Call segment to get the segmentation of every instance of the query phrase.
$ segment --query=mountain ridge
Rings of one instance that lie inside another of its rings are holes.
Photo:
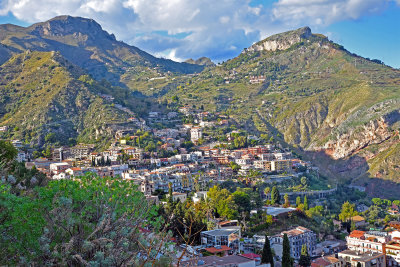
[[[40,51],[59,51],[67,59],[73,63],[85,69],[94,77],[99,80],[105,78],[115,84],[123,85],[120,82],[120,76],[125,73],[127,68],[139,66],[143,68],[159,68],[162,72],[191,73],[202,71],[203,66],[185,63],[175,62],[169,59],[157,58],[138,48],[116,40],[115,36],[104,31],[99,23],[93,20],[85,18],[68,16],[59,16],[44,22],[39,22],[27,27],[21,27],[10,24],[0,25],[0,42],[7,50],[11,54],[20,53],[29,49]],[[9,57],[4,57],[0,63],[4,63]]]

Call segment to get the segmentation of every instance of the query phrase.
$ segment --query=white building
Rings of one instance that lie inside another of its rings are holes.
[[[312,256],[314,251],[316,247],[316,240],[317,242],[316,234],[312,231],[304,227],[299,226],[295,228],[287,231],[282,232],[279,234],[271,237],[270,240],[271,246],[274,250],[276,254],[280,259],[282,258],[283,242],[283,238],[284,234],[287,234],[289,240],[291,252],[291,256],[295,259],[299,259],[300,258],[302,246],[305,244],[307,247],[309,255]]]
[[[202,129],[199,127],[193,127],[190,132],[191,134],[191,141],[195,143],[200,139],[202,138],[203,134]]]
[[[69,168],[70,168],[70,165],[68,163],[64,162],[59,162],[55,163],[51,163],[50,166],[50,170],[52,174],[58,174],[64,172]]]

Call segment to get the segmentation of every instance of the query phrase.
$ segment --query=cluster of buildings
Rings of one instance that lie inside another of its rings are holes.
[[[371,231],[367,231],[353,230],[346,238],[346,249],[340,250],[333,256],[323,256],[314,260],[311,266],[314,267],[359,267],[357,266],[366,267],[383,267],[400,266],[400,231],[396,230],[391,232]]]

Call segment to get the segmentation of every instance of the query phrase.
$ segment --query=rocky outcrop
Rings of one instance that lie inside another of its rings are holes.
[[[90,40],[91,41],[105,41],[103,39],[107,39],[111,41],[116,41],[114,34],[109,34],[105,31],[102,28],[97,22],[91,19],[87,19],[78,17],[66,16],[59,16],[45,22],[35,24],[30,27],[29,28],[30,33],[42,37],[58,37],[71,36],[76,39],[83,42]]]
[[[393,133],[389,127],[390,123],[389,118],[382,117],[377,120],[371,121],[366,125],[355,129],[348,133],[337,136],[336,140],[331,140],[326,143],[323,147],[327,153],[331,155],[335,159],[340,159],[345,158],[368,146],[372,144],[378,144],[386,140],[391,137]]]
[[[275,35],[272,36],[266,39],[251,46],[248,50],[251,51],[263,51],[261,50],[270,51],[285,50],[289,48],[293,45],[307,39],[312,35],[310,27],[304,27],[293,31],[291,31]]]
[[[212,60],[206,57],[202,57],[196,60],[192,59],[192,58],[185,61],[185,63],[200,65],[207,66],[215,66],[215,64],[211,61]]]

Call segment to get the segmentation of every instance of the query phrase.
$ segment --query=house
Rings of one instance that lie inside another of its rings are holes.
[[[390,242],[386,244],[386,248],[385,253],[386,251],[386,256],[387,266],[400,266],[400,238],[394,236]]]
[[[12,143],[13,146],[18,149],[23,147],[23,143],[19,140],[13,140]]]
[[[388,223],[389,227],[399,230],[400,230],[400,222],[398,221],[392,221]]]
[[[77,167],[72,167],[67,169],[66,168],[65,173],[71,176],[76,176],[74,177],[81,176],[83,175],[83,172],[81,168]]]
[[[68,163],[64,162],[60,162],[56,163],[51,163],[50,166],[50,172],[54,174],[58,174],[62,172],[66,172],[64,171],[71,167],[70,166]]]
[[[140,188],[141,192],[145,195],[153,195],[151,194],[155,192],[155,190],[154,183],[147,180],[143,180],[141,183]]]
[[[23,151],[18,151],[16,160],[19,162],[25,162],[26,160],[26,153]]]
[[[279,258],[282,258],[283,237],[285,233],[288,237],[291,251],[291,256],[295,259],[299,259],[301,254],[301,250],[303,245],[307,245],[309,255],[312,256],[314,255],[314,251],[316,247],[316,242],[317,238],[316,234],[312,231],[304,227],[299,226],[295,228],[287,231],[284,231],[277,235],[270,237],[271,246],[274,250],[276,254]]]
[[[56,174],[52,176],[52,179],[58,180],[65,179],[69,179],[70,177],[68,174],[64,173],[58,173],[60,174]]]
[[[202,129],[199,127],[195,127],[191,128],[190,132],[191,136],[191,140],[193,143],[197,143],[198,140],[202,138],[203,134]]]
[[[148,196],[145,196],[147,201],[149,202],[147,203],[151,203],[157,205],[159,204],[159,200],[158,196],[152,196],[146,195]]]
[[[202,231],[200,235],[201,237],[201,244],[206,247],[210,247],[208,248],[214,247],[218,248],[222,246],[226,246],[230,248],[237,249],[238,249],[239,242],[240,236],[240,230],[238,229],[214,229],[216,230]]]
[[[384,253],[385,244],[390,241],[391,238],[389,234],[385,232],[373,231],[366,232],[364,231],[355,230],[350,233],[350,235],[346,237],[347,246],[349,250],[355,251],[361,253],[366,253],[375,252]]]
[[[4,132],[8,131],[8,126],[1,126],[0,128],[0,132]]]
[[[351,221],[354,222],[354,223],[357,229],[358,228],[366,225],[366,221],[365,221],[364,217],[357,215],[352,217],[351,216]]]
[[[311,266],[312,267],[341,267],[342,265],[341,261],[338,259],[332,256],[323,256],[312,261]]]
[[[361,253],[357,251],[350,250],[346,250],[339,253],[338,252],[338,257],[342,262],[342,266],[358,267],[357,266],[357,264],[360,263],[362,267],[385,267],[386,265],[386,261],[385,254],[378,252],[371,252]]]
[[[185,202],[187,198],[187,194],[185,193],[173,192],[172,194],[172,198],[174,202],[179,200],[179,201],[183,203],[184,202]],[[167,197],[168,199],[169,195],[168,193],[166,197]]]

